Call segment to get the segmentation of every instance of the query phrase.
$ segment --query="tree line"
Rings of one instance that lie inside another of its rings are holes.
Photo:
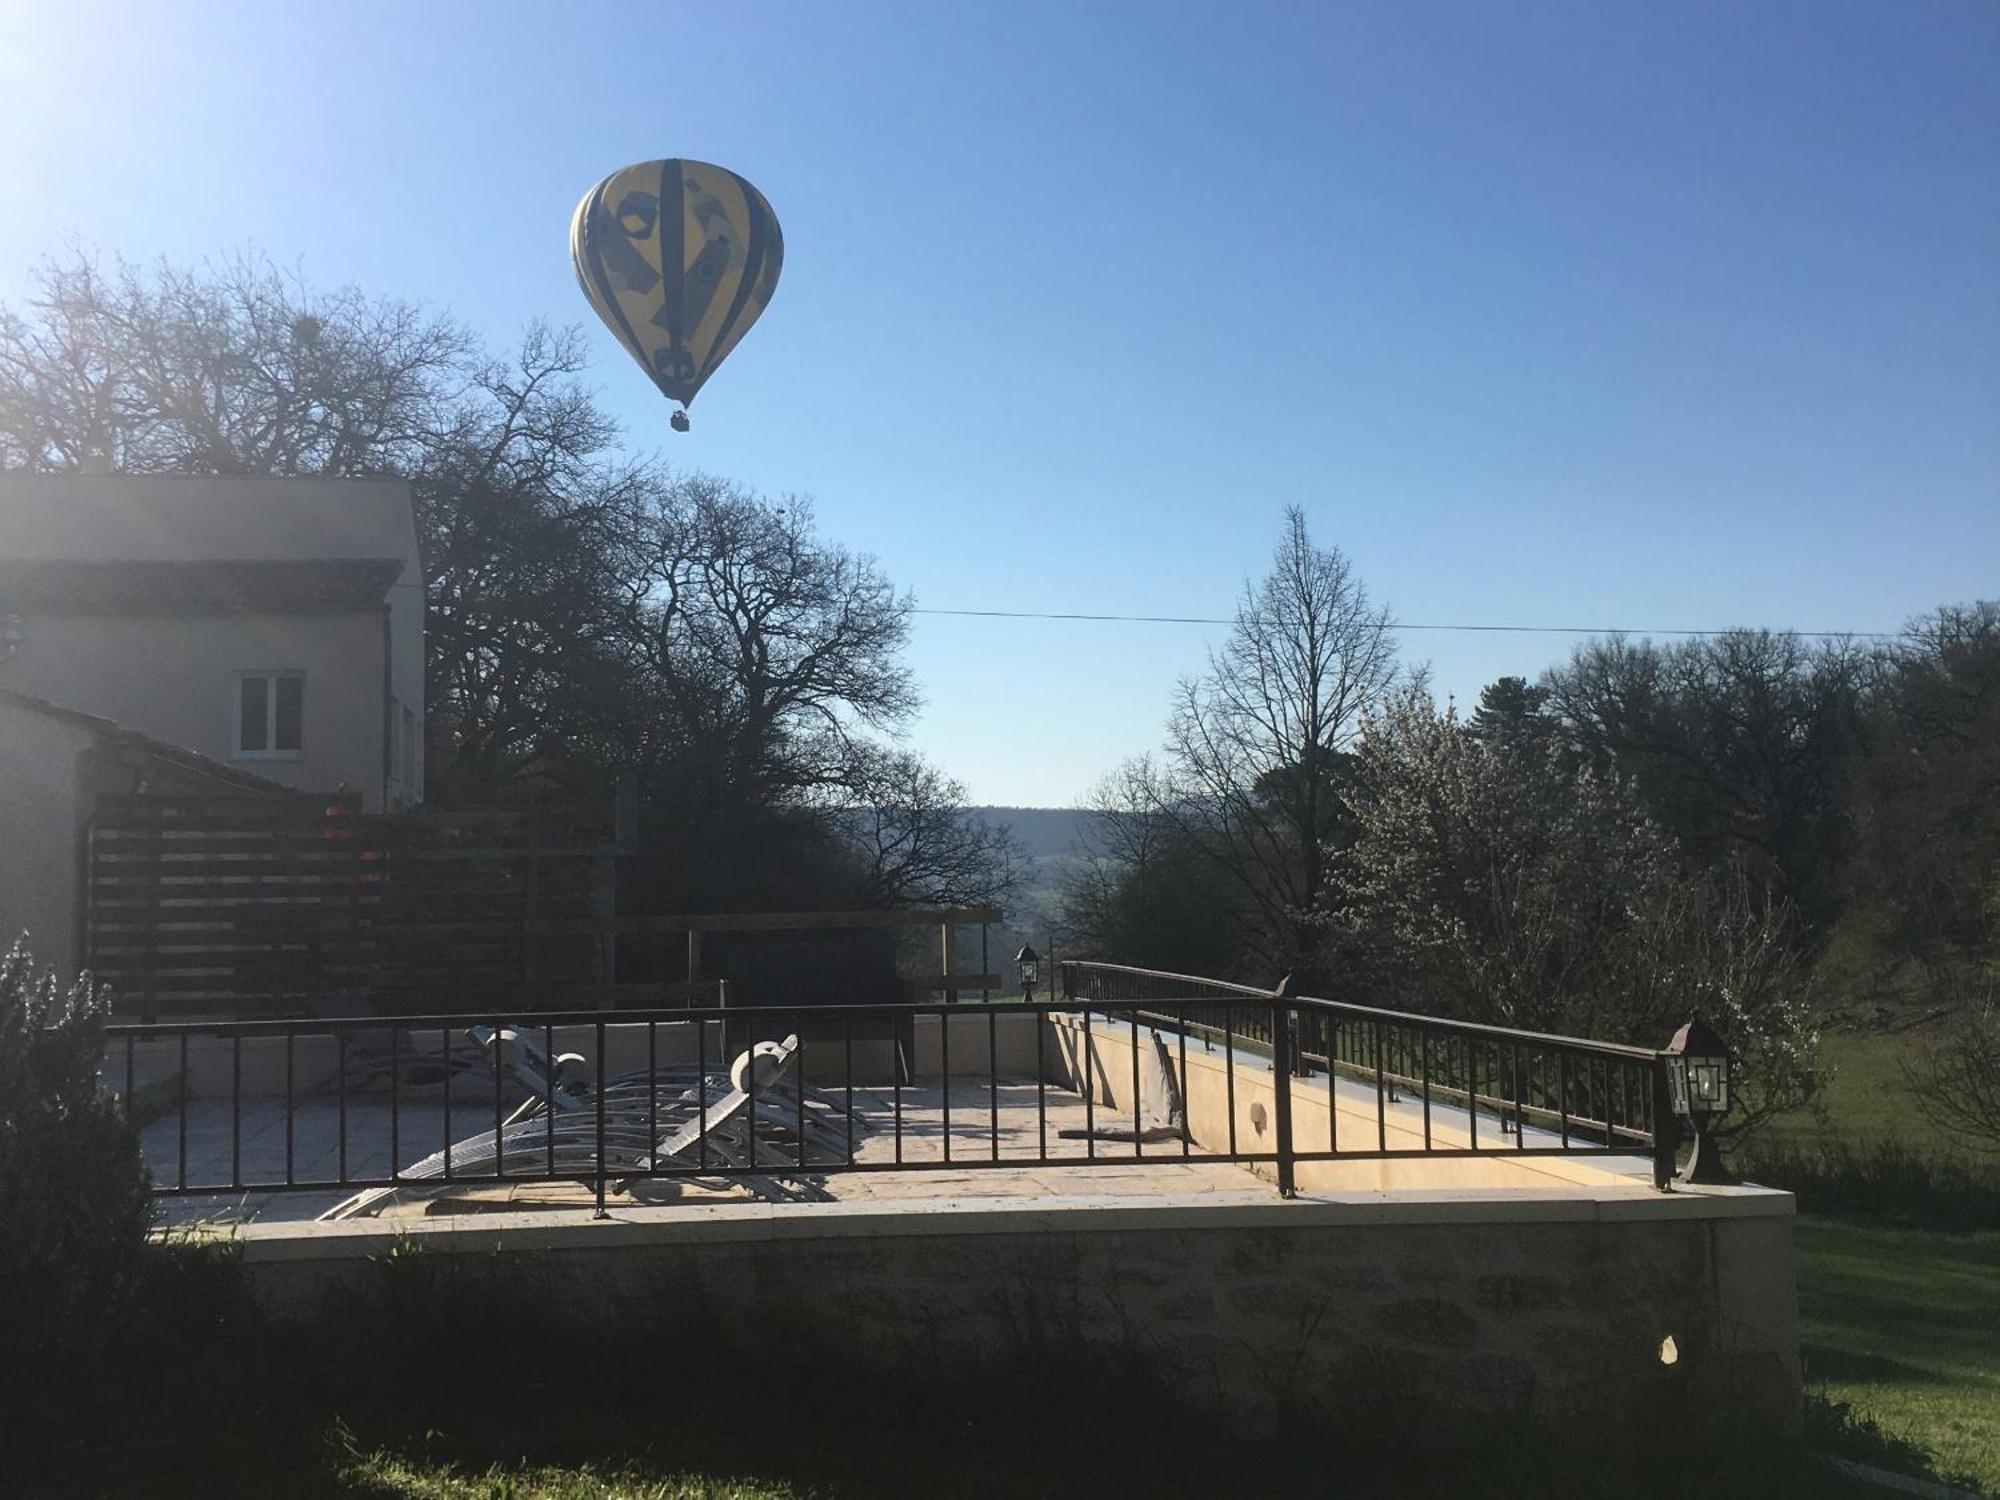
[[[441,805],[500,805],[536,797],[589,812],[606,806],[619,773],[637,773],[643,832],[635,895],[671,911],[989,902],[1012,888],[1017,860],[1004,828],[962,815],[963,787],[897,742],[921,701],[903,658],[912,604],[871,557],[824,536],[807,496],[768,497],[622,449],[618,427],[588,390],[581,336],[537,323],[502,352],[437,310],[348,288],[327,292],[251,253],[214,263],[143,268],[77,251],[42,265],[20,306],[0,306],[0,471],[404,478],[413,487],[427,592],[427,800]]]
[[[1978,1097],[1978,1083],[1957,1076],[1992,1033],[1992,977],[2000,952],[2000,602],[1940,606],[1888,643],[1743,629],[1668,643],[1617,637],[1587,641],[1538,678],[1494,681],[1468,715],[1435,700],[1424,669],[1397,657],[1394,623],[1338,548],[1317,545],[1293,508],[1265,576],[1246,585],[1225,641],[1172,698],[1161,753],[1122,765],[1097,788],[1085,857],[1064,902],[1073,944],[1129,963],[1271,983],[1289,973],[1296,991],[1420,1012],[1656,1044],[1693,1012],[1721,1025],[1746,1063],[1742,1127],[1812,1095],[1818,1030],[1825,1021],[1885,1008],[1947,1015],[1960,1027],[1934,1055],[1933,1096]]]

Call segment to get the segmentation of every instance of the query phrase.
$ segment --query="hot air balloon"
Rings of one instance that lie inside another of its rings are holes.
[[[687,431],[686,406],[761,314],[775,288],[782,267],[783,237],[768,200],[744,178],[726,169],[694,160],[670,159],[637,164],[610,174],[584,195],[575,212],[571,236],[573,260],[581,286],[592,307],[668,398],[681,404],[671,419],[676,430]]]

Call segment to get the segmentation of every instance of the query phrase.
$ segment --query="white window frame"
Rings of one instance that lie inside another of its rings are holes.
[[[305,681],[307,674],[302,669],[273,668],[240,670],[231,678],[228,730],[228,739],[233,759],[241,761],[298,761],[304,758],[305,720]],[[300,681],[300,747],[291,749],[275,749],[277,722],[277,697],[276,684],[281,678]],[[265,706],[266,749],[245,749],[241,743],[243,683],[260,678],[266,681]]]

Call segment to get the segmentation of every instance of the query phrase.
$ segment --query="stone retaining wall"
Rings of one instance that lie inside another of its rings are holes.
[[[748,1205],[622,1211],[610,1222],[553,1214],[423,1221],[396,1231],[374,1223],[252,1226],[243,1231],[246,1268],[260,1305],[280,1319],[357,1318],[382,1305],[410,1246],[495,1312],[556,1308],[582,1349],[594,1333],[652,1332],[694,1372],[708,1356],[801,1362],[840,1378],[953,1386],[1117,1368],[1197,1412],[1255,1427],[1355,1417],[1373,1404],[1626,1430],[1635,1418],[1657,1423],[1663,1441],[1700,1427],[1742,1421],[1781,1431],[1797,1426],[1800,1394],[1789,1196],[1755,1188],[1688,1194],[1406,1193],[1279,1201],[1264,1191],[1151,1199]]]

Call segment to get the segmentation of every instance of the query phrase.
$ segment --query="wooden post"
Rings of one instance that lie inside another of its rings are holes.
[[[940,925],[941,957],[941,971],[945,981],[945,996],[947,1003],[956,1003],[959,997],[956,982],[957,972],[956,949],[956,925],[948,920]]]
[[[687,979],[690,985],[699,981],[702,957],[702,930],[691,926],[686,933],[687,953]]]

